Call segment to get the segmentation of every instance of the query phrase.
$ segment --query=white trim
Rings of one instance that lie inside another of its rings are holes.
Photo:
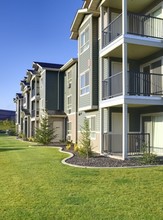
[[[88,69],[81,73],[80,74],[80,82],[79,86],[80,84],[79,91],[80,96],[83,96],[89,94],[90,92],[90,70],[88,67]],[[89,77],[89,84],[88,85],[81,88],[81,77],[86,75],[87,73]],[[85,89],[88,88],[89,90],[89,91],[84,92],[86,93],[81,94],[81,90]]]
[[[84,52],[90,48],[90,27],[88,24],[81,32],[79,36],[79,49],[80,47],[79,53],[80,55],[84,53]],[[82,46],[81,45],[82,36],[85,32],[86,34],[86,31],[88,28],[88,40],[86,43],[86,40]]]
[[[72,94],[71,94],[67,96],[67,111],[72,110]],[[71,103],[68,103],[69,97],[71,101]]]
[[[89,120],[89,124],[90,136],[91,141],[92,140],[96,140],[96,132],[97,134],[96,129],[96,115],[89,115],[85,117]],[[95,128],[95,130],[91,130],[91,123],[90,125],[91,121],[92,118],[94,118]],[[94,135],[94,137],[92,137],[92,132]]]
[[[84,20],[80,26],[79,30],[83,28],[83,27],[88,21],[88,20],[92,18],[92,17],[91,13],[90,16],[88,13],[88,17]],[[87,26],[89,26],[88,24]]]
[[[92,106],[90,105],[88,106],[82,107],[80,108],[79,106],[79,111],[84,111],[90,109],[91,109]]]

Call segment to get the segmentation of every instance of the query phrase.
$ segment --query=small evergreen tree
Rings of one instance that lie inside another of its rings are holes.
[[[48,120],[48,116],[46,113],[45,115],[41,117],[40,127],[38,128],[36,128],[36,132],[35,137],[36,141],[44,145],[47,145],[51,143],[51,141],[57,137],[57,134],[55,134],[55,129],[51,128],[50,128]]]
[[[81,131],[80,144],[79,153],[84,156],[86,156],[87,160],[89,159],[89,158],[92,154],[92,150],[90,136],[89,122],[88,119],[85,118],[84,121],[83,126],[81,126]]]

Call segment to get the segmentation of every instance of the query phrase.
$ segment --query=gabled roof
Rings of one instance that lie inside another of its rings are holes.
[[[16,93],[16,98],[23,98],[22,94],[20,93]]]
[[[27,72],[32,72],[30,73],[34,74],[34,70],[32,69],[27,69]]]
[[[65,65],[64,63],[64,67],[63,65],[61,69],[59,70],[64,71],[65,71],[73,65],[78,62],[78,59],[76,58],[71,58]]]
[[[62,64],[56,64],[52,63],[38,62],[34,61],[33,63],[33,67],[36,65],[38,65],[43,68],[48,69],[59,69],[64,65]]]
[[[29,86],[30,85],[26,80],[22,80],[20,84],[21,86],[23,84],[25,86]]]
[[[78,32],[79,28],[82,23],[83,20],[85,16],[90,14],[97,17],[98,15],[99,17],[99,11],[98,7],[101,0],[85,0],[84,4],[82,8],[83,9],[79,9],[76,14],[71,27],[71,34],[70,38],[76,40],[78,37]]]

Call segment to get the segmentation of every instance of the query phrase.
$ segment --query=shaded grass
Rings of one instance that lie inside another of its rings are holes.
[[[32,146],[29,148],[29,143],[19,141],[12,137],[0,137],[0,202],[1,200],[0,211],[0,219],[7,220],[35,219],[42,220],[56,219],[87,220],[116,219],[120,220],[133,219],[138,219],[159,220],[163,219],[163,189],[162,185],[163,179],[163,167],[159,167],[135,169],[86,169],[69,167],[61,164],[61,160],[66,157],[66,153],[61,153],[55,148],[40,147]],[[16,150],[1,151],[3,148],[10,149],[16,148]]]

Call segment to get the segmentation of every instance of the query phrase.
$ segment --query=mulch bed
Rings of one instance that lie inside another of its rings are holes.
[[[144,164],[139,160],[141,159],[135,158],[130,158],[125,160],[115,159],[110,157],[102,156],[97,154],[91,157],[87,160],[87,159],[81,156],[76,152],[75,152],[71,150],[72,149],[68,150],[64,147],[61,149],[64,151],[73,153],[74,156],[66,160],[66,162],[70,164],[82,166],[89,167],[129,167],[144,166]],[[157,163],[153,165],[163,165],[163,160],[157,160]],[[148,165],[147,163],[146,165]]]

